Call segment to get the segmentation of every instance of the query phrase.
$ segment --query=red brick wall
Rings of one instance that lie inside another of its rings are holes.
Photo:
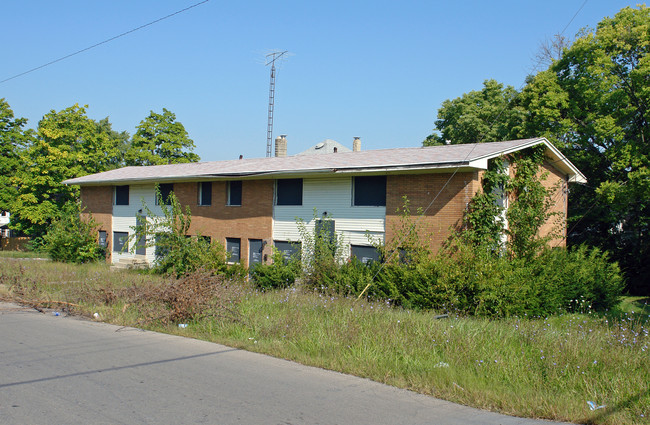
[[[112,230],[113,186],[85,186],[81,188],[81,198],[82,206],[85,210],[82,213],[82,217],[87,219],[90,213],[99,226],[98,230],[106,231],[108,236],[107,239],[110,245]],[[108,256],[107,261],[111,262],[112,247],[108,245],[107,250]]]
[[[451,235],[451,229],[460,225],[467,205],[479,188],[479,172],[460,172],[453,175],[449,173],[398,175],[389,175],[387,179],[386,222],[386,242],[392,241],[395,237],[400,221],[400,215],[395,211],[403,205],[402,197],[406,195],[410,202],[411,213],[417,221],[417,227],[420,237],[426,239],[433,253],[437,252],[441,245]],[[427,209],[422,219],[417,219],[417,211],[419,207]],[[435,197],[435,202],[428,206]]]
[[[568,182],[566,177],[554,167],[547,162],[545,162],[540,173],[548,173],[545,180],[541,181],[544,186],[551,194],[551,212],[557,213],[550,217],[544,225],[540,229],[540,236],[545,236],[552,232],[559,235],[549,241],[549,246],[554,247],[559,246],[563,247],[566,246],[566,220],[568,208],[567,189]]]
[[[199,234],[212,237],[212,241],[217,241],[225,247],[226,238],[241,238],[241,263],[248,266],[249,247],[248,239],[262,239],[268,242],[263,252],[270,258],[272,251],[272,232],[273,194],[274,184],[273,180],[243,180],[242,185],[242,206],[226,206],[227,196],[227,183],[222,181],[212,182],[212,201],[210,206],[198,206],[198,183],[174,183],[174,192],[183,206],[189,205],[192,216],[190,234]]]

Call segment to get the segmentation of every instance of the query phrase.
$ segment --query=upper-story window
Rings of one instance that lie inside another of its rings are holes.
[[[172,203],[169,199],[170,194],[173,192],[173,184],[171,183],[167,183],[165,184],[159,184],[160,197],[163,205],[169,205]],[[159,200],[160,199],[156,198],[156,205],[159,205]]]
[[[227,182],[227,205],[232,206],[242,206],[242,181],[231,181]]]
[[[211,205],[212,191],[212,182],[199,182],[198,185],[198,205],[203,206],[207,206]]]
[[[358,176],[353,178],[353,206],[386,206],[386,176]]]
[[[123,185],[121,186],[115,186],[114,195],[114,205],[129,205],[129,185]]]
[[[303,185],[303,179],[281,179],[276,181],[276,188],[275,205],[302,205]]]

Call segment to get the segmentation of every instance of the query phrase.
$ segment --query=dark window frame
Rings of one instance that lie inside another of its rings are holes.
[[[212,182],[198,182],[198,206],[211,206],[212,196]]]
[[[304,183],[302,178],[297,178],[295,179],[280,179],[276,180],[275,189],[275,205],[280,206],[303,206]]]
[[[226,206],[241,206],[243,197],[243,181],[239,180],[227,181],[227,193]]]
[[[288,241],[274,240],[273,242],[275,249],[279,250],[282,254],[282,256],[285,261],[289,261],[293,259],[300,260],[302,256],[302,241],[293,242],[295,241]]]
[[[114,188],[114,205],[122,205],[129,206],[129,194],[130,192],[129,185],[115,185]]]
[[[359,207],[357,206],[386,207],[386,187],[387,180],[385,175],[381,175],[377,176],[357,176],[353,177],[352,188],[352,206]]]

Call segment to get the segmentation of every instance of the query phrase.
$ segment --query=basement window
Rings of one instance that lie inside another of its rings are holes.
[[[114,191],[114,205],[129,205],[129,185],[123,185],[121,186],[115,186]]]
[[[199,182],[198,185],[198,205],[203,206],[211,206],[212,188],[212,182]]]
[[[302,205],[303,185],[303,179],[282,179],[280,180],[276,180],[276,200],[275,204],[279,206],[297,206]]]
[[[353,193],[353,206],[386,206],[386,176],[358,176],[353,178],[353,183],[352,187]]]
[[[173,184],[169,183],[167,184],[159,184],[160,198],[160,199],[156,198],[156,205],[160,205],[159,201],[162,200],[162,205],[168,205],[172,204],[169,198],[170,195],[173,191]]]
[[[237,181],[229,181],[227,184],[227,206],[241,206],[242,202],[242,181],[241,180]]]

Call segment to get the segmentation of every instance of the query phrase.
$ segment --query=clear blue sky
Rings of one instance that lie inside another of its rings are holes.
[[[33,129],[44,114],[76,104],[89,105],[88,115],[97,120],[108,116],[115,130],[134,133],[136,125],[152,111],[160,112],[164,106],[176,114],[195,143],[203,161],[265,156],[269,70],[264,64],[265,53],[287,49],[291,54],[277,72],[274,136],[287,133],[289,154],[295,154],[329,137],[351,148],[354,135],[362,138],[363,149],[418,146],[434,127],[437,111],[443,101],[481,87],[483,80],[492,78],[520,89],[527,74],[533,73],[534,57],[541,42],[564,30],[585,0],[434,1],[212,1],[96,48],[0,85],[0,98],[5,97],[17,116],[28,118]],[[3,41],[0,81],[200,2],[196,0],[57,0],[3,1],[0,34]],[[638,2],[618,0],[588,0],[563,35],[573,37],[582,26],[594,27],[603,18]]]

